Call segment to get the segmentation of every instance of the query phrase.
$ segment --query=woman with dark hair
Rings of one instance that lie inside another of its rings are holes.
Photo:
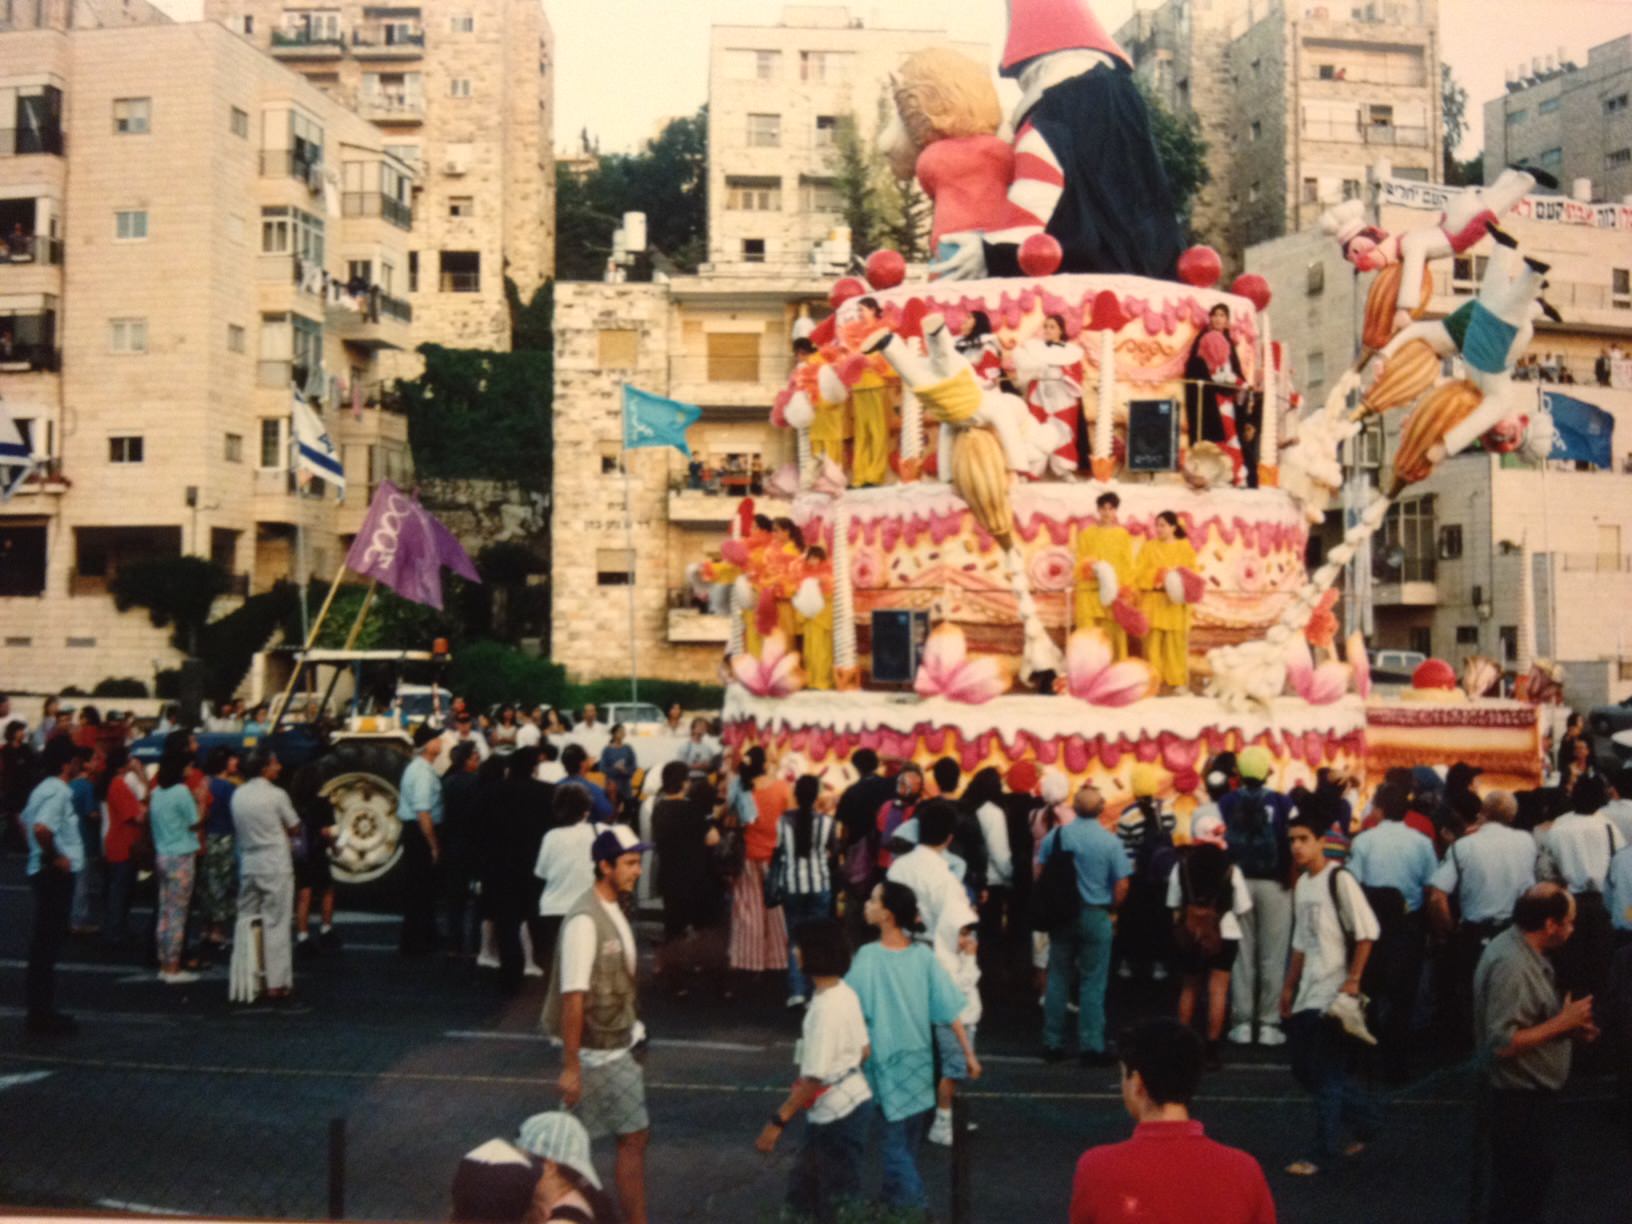
[[[1002,352],[992,328],[988,314],[983,310],[972,310],[966,315],[954,347],[973,368],[984,390],[997,390],[1003,377]]]
[[[711,819],[714,806],[714,787],[702,776],[692,782],[685,762],[673,761],[664,766],[661,776],[661,793],[653,809],[652,828],[657,864],[657,889],[663,906],[664,940],[659,952],[657,970],[669,983],[673,995],[683,997],[690,992],[683,974],[700,971],[698,939],[716,928],[721,901],[709,858],[709,849],[719,844],[720,836]]]
[[[111,780],[107,793],[108,829],[104,844],[108,876],[108,892],[103,934],[105,943],[114,948],[122,948],[131,938],[129,915],[138,866],[138,852],[147,818],[147,797],[149,789],[145,768],[120,745],[109,750],[106,771]]]
[[[155,782],[155,789],[150,805],[150,819],[154,840],[159,891],[157,906],[157,947],[160,980],[168,984],[183,984],[197,980],[197,973],[183,971],[181,963],[185,947],[188,906],[192,897],[198,853],[198,829],[202,821],[198,804],[185,779],[192,756],[188,732],[176,732],[167,740]]]
[[[882,1199],[887,1208],[926,1210],[927,1196],[915,1161],[935,1105],[933,1024],[949,1025],[964,1055],[970,1079],[978,1079],[982,1070],[960,1018],[967,999],[927,944],[913,941],[910,932],[918,926],[918,904],[913,889],[888,879],[874,888],[864,908],[867,923],[879,931],[879,939],[860,948],[845,980],[859,998],[873,1052],[866,1065],[868,1083],[884,1117]]]
[[[511,703],[506,703],[499,708],[496,720],[486,731],[489,744],[494,750],[503,752],[516,746],[519,730],[515,708]]]
[[[1571,766],[1577,759],[1576,744],[1585,740],[1590,744],[1587,736],[1585,716],[1581,713],[1572,711],[1567,717],[1565,728],[1560,738],[1556,756],[1561,785],[1565,785]]]
[[[1134,585],[1142,593],[1141,608],[1149,623],[1143,653],[1165,692],[1187,691],[1189,679],[1188,658],[1191,602],[1185,578],[1196,574],[1197,556],[1177,515],[1171,510],[1159,512],[1154,521],[1154,537],[1144,543],[1137,556]]]
[[[802,925],[832,916],[832,868],[835,828],[832,812],[818,809],[822,785],[817,775],[801,775],[794,785],[795,806],[781,817],[776,855],[780,862],[784,895],[783,912],[789,936],[794,937]],[[804,1005],[810,994],[810,982],[796,958],[789,958],[787,1007],[792,1008]]]
[[[1252,899],[1241,870],[1231,862],[1222,822],[1212,822],[1188,845],[1181,849],[1166,884],[1166,906],[1172,911],[1177,952],[1176,965],[1182,978],[1176,1018],[1188,1027],[1193,1021],[1198,997],[1205,997],[1206,1066],[1212,1070],[1221,1066],[1220,1043],[1228,1010],[1230,981],[1241,938],[1240,916],[1252,910]]]
[[[229,931],[236,919],[238,859],[234,847],[234,826],[230,804],[236,787],[229,774],[235,771],[236,753],[224,743],[211,749],[204,764],[210,799],[204,823],[205,844],[199,876],[199,907],[204,925],[204,940],[216,950],[227,945]]]
[[[767,910],[764,901],[764,883],[778,839],[782,814],[791,806],[791,793],[786,783],[766,772],[764,750],[756,745],[747,751],[727,794],[727,819],[735,821],[743,837],[744,859],[741,871],[733,883],[729,961],[731,969],[755,972],[787,969],[787,933],[782,909]]]
[[[1237,401],[1233,389],[1246,383],[1236,346],[1230,335],[1230,312],[1227,305],[1219,302],[1210,309],[1207,328],[1198,333],[1188,355],[1184,369],[1186,433],[1189,448],[1204,441],[1213,443],[1237,459],[1247,440],[1243,421],[1237,420]],[[1248,466],[1248,479],[1255,484],[1255,474]]]
[[[523,976],[540,976],[543,971],[529,934],[530,919],[536,915],[542,883],[531,871],[549,823],[553,788],[532,778],[538,760],[537,749],[519,749],[504,759],[502,779],[492,765],[500,758],[491,758],[479,771],[478,778],[491,774],[484,785],[479,781],[478,805],[486,832],[490,857],[483,879],[483,892],[493,891],[488,913],[492,921],[499,962],[500,988],[509,995],[519,990]]]
[[[626,744],[627,728],[620,722],[611,726],[609,742],[602,748],[598,761],[598,768],[605,778],[605,788],[616,808],[632,797],[632,784],[638,761],[633,749]]]

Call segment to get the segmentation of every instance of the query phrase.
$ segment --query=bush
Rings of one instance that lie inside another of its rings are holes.
[[[641,678],[638,687],[638,700],[649,702],[665,710],[676,701],[686,710],[718,710],[723,706],[724,690],[722,686],[689,682]],[[597,680],[569,686],[569,708],[578,710],[588,701],[603,707],[609,702],[629,701],[630,684],[627,678]]]
[[[232,696],[242,681],[256,652],[262,650],[281,623],[298,609],[298,588],[293,584],[279,581],[271,590],[249,598],[237,609],[204,627],[200,632],[199,645],[205,669],[204,685],[206,697],[218,702]],[[161,691],[158,696],[176,696]]]
[[[121,678],[108,677],[101,680],[93,687],[91,696],[101,698],[147,698],[149,694],[147,685],[141,680],[129,677]]]
[[[522,701],[533,704],[564,705],[569,691],[564,666],[551,661],[532,657],[514,647],[491,641],[479,641],[455,647],[446,682],[452,693],[464,697],[476,710],[507,702]]]
[[[175,626],[171,639],[176,648],[192,654],[198,651],[199,633],[208,619],[214,600],[227,592],[231,581],[225,570],[206,558],[195,556],[170,556],[145,559],[126,566],[115,575],[110,585],[116,608],[122,612],[136,605],[145,608],[154,627]]]

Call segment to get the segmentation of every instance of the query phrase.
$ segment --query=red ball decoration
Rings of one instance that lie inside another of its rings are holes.
[[[1267,309],[1271,301],[1272,295],[1270,287],[1266,279],[1260,275],[1253,273],[1246,273],[1237,277],[1231,287],[1231,293],[1246,298],[1252,302],[1256,310],[1261,312]]]
[[[1454,690],[1458,683],[1456,674],[1451,665],[1440,659],[1430,658],[1416,668],[1412,676],[1412,685],[1414,689],[1431,689]]]
[[[902,284],[906,274],[906,262],[900,253],[892,249],[881,249],[872,253],[867,259],[865,265],[865,273],[868,284],[876,290],[887,290]]]
[[[1216,284],[1222,273],[1222,261],[1215,249],[1205,245],[1197,245],[1189,248],[1180,255],[1177,265],[1178,275],[1185,283],[1198,288],[1209,288]]]
[[[855,277],[845,277],[835,282],[830,292],[829,302],[831,307],[836,310],[848,300],[864,295],[866,291],[866,287],[861,280]]]
[[[1046,233],[1039,232],[1028,237],[1020,246],[1017,257],[1020,269],[1027,276],[1040,278],[1051,275],[1057,271],[1063,259],[1063,250],[1057,239]]]

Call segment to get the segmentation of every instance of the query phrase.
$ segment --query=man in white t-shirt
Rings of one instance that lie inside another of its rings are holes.
[[[537,717],[537,712],[523,709],[518,712],[518,726],[515,743],[518,749],[537,746],[541,742],[542,734]]]
[[[896,858],[887,872],[887,879],[911,887],[917,900],[919,921],[927,937],[932,937],[938,928],[943,911],[955,900],[967,901],[967,895],[948,862],[948,848],[954,828],[957,814],[953,801],[940,797],[922,804],[916,814],[918,845],[912,850]]]
[[[545,882],[537,910],[540,918],[537,934],[538,951],[553,956],[561,922],[572,907],[595,884],[596,876],[592,848],[597,836],[609,826],[591,820],[589,795],[580,787],[561,786],[555,789],[552,804],[552,821],[554,825],[542,840],[534,871],[535,876]]]
[[[486,761],[492,753],[484,735],[474,728],[469,710],[460,710],[455,716],[453,727],[445,731],[440,738],[437,754],[433,762],[433,767],[438,775],[446,774],[451,764],[451,754],[455,745],[462,741],[473,742],[481,760]]]
[[[1287,1032],[1294,1076],[1316,1099],[1315,1154],[1324,1159],[1358,1154],[1378,1125],[1372,1105],[1361,1084],[1348,1076],[1355,1035],[1364,1031],[1359,984],[1380,927],[1356,879],[1326,858],[1330,827],[1317,814],[1300,812],[1288,825],[1289,849],[1299,876],[1293,895],[1294,918],[1291,959],[1281,994],[1280,1011]],[[1320,1170],[1314,1159],[1295,1160],[1286,1170],[1295,1175],[1312,1175]],[[1340,1144],[1340,1133],[1346,1124],[1354,1136],[1347,1146]]]
[[[593,1138],[610,1134],[616,1138],[615,1183],[624,1218],[632,1224],[647,1224],[643,1161],[650,1133],[642,1061],[636,1054],[645,1045],[646,1029],[638,1018],[636,990],[637,950],[635,938],[619,900],[632,894],[641,873],[641,853],[648,849],[627,827],[613,826],[596,835],[591,851],[595,867],[595,884],[578,898],[563,921],[542,1020],[545,1031],[561,1039],[564,1065],[559,1080],[564,1107],[574,1112]]]

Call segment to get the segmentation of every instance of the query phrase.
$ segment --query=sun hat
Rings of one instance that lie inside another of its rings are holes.
[[[598,1191],[602,1187],[591,1158],[591,1142],[586,1128],[572,1115],[558,1110],[533,1114],[521,1124],[517,1142],[520,1147],[534,1156],[551,1161],[576,1172]]]

